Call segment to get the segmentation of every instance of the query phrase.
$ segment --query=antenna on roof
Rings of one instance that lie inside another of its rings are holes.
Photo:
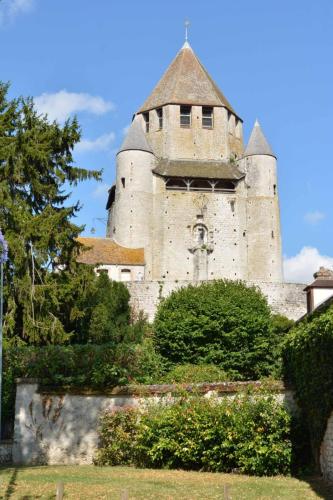
[[[184,25],[185,23],[185,40],[187,43],[188,39],[188,29],[190,25],[189,19],[188,21],[186,18]]]

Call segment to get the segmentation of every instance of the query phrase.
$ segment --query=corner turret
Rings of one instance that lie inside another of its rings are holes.
[[[277,166],[276,157],[264,134],[258,121],[256,121],[252,131],[241,163],[246,175],[247,197],[247,229],[248,279],[272,282],[279,282],[283,281],[281,250],[281,238],[278,195],[277,186]]]

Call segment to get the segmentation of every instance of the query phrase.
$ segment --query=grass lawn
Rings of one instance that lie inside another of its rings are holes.
[[[328,499],[333,499],[332,491],[319,479],[301,480],[286,477],[260,478],[231,474],[220,474],[178,471],[138,469],[121,467],[67,466],[46,466],[36,467],[0,468],[0,499],[19,499],[26,500],[55,498],[56,485],[57,481],[63,481],[65,486],[65,493],[64,498],[73,499],[119,499],[123,498],[134,499],[189,499],[252,500],[281,499],[300,500],[321,498]]]

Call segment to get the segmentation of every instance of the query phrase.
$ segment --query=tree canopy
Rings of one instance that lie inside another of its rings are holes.
[[[275,363],[274,356],[276,352],[276,335],[271,335],[271,312],[266,299],[259,290],[236,281],[218,280],[184,288],[174,292],[161,302],[156,315],[154,325],[156,340],[156,348],[170,366],[181,364],[214,364],[218,366],[232,377],[238,379],[254,379],[271,374]]]
[[[64,318],[66,310],[72,302],[66,302],[74,290],[82,292],[93,277],[92,270],[82,265],[79,272],[75,257],[79,245],[76,238],[83,228],[72,222],[80,207],[79,202],[71,203],[69,190],[80,182],[89,179],[100,180],[101,172],[81,168],[75,165],[73,159],[73,148],[80,139],[80,129],[76,118],[66,121],[63,126],[56,122],[50,123],[46,116],[39,115],[31,98],[8,98],[8,84],[0,83],[0,226],[8,242],[9,259],[5,266],[5,310],[4,329],[7,339],[20,339],[29,343],[62,343],[70,338],[68,319]]]

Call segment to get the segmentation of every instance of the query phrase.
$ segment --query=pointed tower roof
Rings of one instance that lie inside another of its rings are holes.
[[[272,149],[263,133],[263,132],[257,119],[251,133],[250,138],[244,153],[244,156],[261,155],[267,155],[271,156],[276,157]]]
[[[119,153],[123,151],[130,150],[139,150],[148,152],[153,154],[153,152],[147,141],[144,131],[140,122],[142,120],[137,116],[133,121],[121,146],[118,152]]]
[[[210,76],[193,51],[187,40],[162,77],[152,92],[138,112],[140,113],[168,104],[203,105],[225,107],[235,114],[236,114],[232,107]]]

